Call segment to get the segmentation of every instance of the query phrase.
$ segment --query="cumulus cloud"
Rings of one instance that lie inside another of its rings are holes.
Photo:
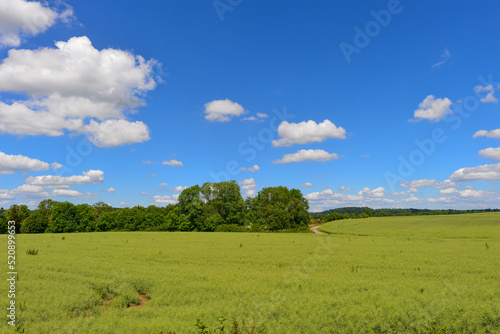
[[[480,155],[483,157],[490,158],[494,161],[500,161],[500,147],[494,148],[490,148],[483,149],[479,151],[479,155]]]
[[[106,192],[114,192],[117,190],[115,188],[111,187],[107,189]]]
[[[176,204],[177,202],[177,198],[173,196],[164,195],[164,196],[157,195],[153,197],[153,198],[157,204]]]
[[[272,162],[275,164],[282,164],[294,162],[311,161],[325,162],[330,160],[339,159],[339,156],[335,153],[329,153],[323,150],[318,149],[314,150],[313,149],[307,150],[303,149],[295,153],[289,154],[285,154],[282,159],[276,160]]]
[[[252,178],[248,179],[246,179],[242,181],[238,182],[239,183],[242,190],[246,190],[244,196],[253,196],[256,192],[256,190],[255,190],[257,187],[255,180]]]
[[[494,95],[494,91],[490,91],[486,96],[486,97],[480,99],[480,102],[485,103],[491,103],[498,102],[498,100]]]
[[[480,99],[480,102],[485,103],[489,103],[498,102],[498,99],[494,96],[494,92],[495,88],[491,84],[487,86],[478,85],[473,88],[473,90],[477,93],[482,93],[487,92],[486,96]]]
[[[258,165],[254,165],[254,166],[248,168],[242,167],[241,169],[245,171],[254,172],[256,172],[260,170],[260,167]]]
[[[163,160],[162,165],[177,166],[183,166],[183,163],[180,161],[172,159],[173,160],[168,161],[164,161]]]
[[[20,155],[10,155],[0,151],[0,174],[12,174],[16,171],[46,171],[52,168],[54,170],[60,169],[62,166],[61,164],[55,163],[50,164],[37,159],[33,159],[26,156]]]
[[[126,145],[126,144],[141,143],[150,139],[148,127],[141,121],[131,122],[121,119],[110,119],[99,123],[93,120],[90,121],[90,124],[83,127],[83,131],[90,134],[90,141],[95,145],[99,147],[110,147]]]
[[[260,112],[256,113],[256,115],[260,118],[267,118],[270,116],[264,113],[258,113]]]
[[[53,196],[61,197],[82,198],[94,198],[98,197],[97,194],[89,193],[85,193],[85,194],[75,190],[65,189],[54,189],[51,194]]]
[[[500,129],[496,129],[494,130],[488,130],[490,131],[484,130],[480,130],[476,132],[473,136],[473,138],[484,137],[486,137],[496,139],[500,139]]]
[[[66,22],[74,15],[71,7],[67,6],[65,10],[61,12],[55,10],[47,7],[36,1],[16,0],[2,0],[0,3],[0,46],[12,47],[16,47],[20,45],[22,36],[35,36],[44,32],[59,20]]]
[[[432,95],[428,95],[419,105],[419,109],[414,111],[414,115],[415,119],[426,119],[432,121],[438,121],[442,119],[447,115],[452,113],[450,107],[452,103],[448,98],[436,98]]]
[[[25,182],[30,185],[41,186],[45,187],[48,186],[61,186],[75,184],[75,185],[90,184],[98,184],[103,182],[104,178],[103,171],[99,170],[90,170],[87,172],[83,172],[83,175],[77,175],[69,176],[65,177],[57,175],[48,175],[32,177],[27,178]]]
[[[462,182],[482,180],[491,181],[500,181],[500,163],[496,164],[490,164],[482,165],[474,167],[470,167],[462,168],[454,172],[450,177],[450,179],[456,182]]]
[[[243,107],[239,104],[228,99],[223,100],[215,100],[211,102],[205,104],[205,109],[204,111],[206,119],[212,122],[225,122],[230,121],[232,117],[242,115],[245,111]]]
[[[385,193],[385,189],[382,187],[377,188],[372,190],[370,188],[366,187],[362,190],[357,193],[361,196],[372,197],[378,197],[376,198],[384,197]]]
[[[50,195],[46,192],[44,190],[42,186],[36,185],[24,184],[10,191],[10,194],[15,195],[20,195],[24,197],[49,197]]]
[[[458,185],[450,180],[445,180],[442,182],[437,182],[434,187],[437,189],[443,189],[447,188],[458,187]]]
[[[341,127],[338,127],[327,119],[318,124],[311,120],[298,123],[288,123],[287,121],[283,121],[278,127],[278,133],[281,138],[277,140],[272,140],[272,146],[277,147],[290,146],[296,144],[304,144],[316,142],[321,142],[329,138],[333,138],[346,139],[346,130]]]
[[[314,187],[314,185],[312,183],[308,182],[307,182],[303,184],[300,184],[300,187],[306,188],[309,187]]]
[[[189,187],[185,186],[178,186],[173,189],[172,190],[176,192],[181,192]]]
[[[481,190],[477,190],[465,189],[467,190],[459,191],[459,195],[462,197],[471,198],[479,198],[484,197],[490,194],[490,193]]]
[[[149,140],[149,130],[143,122],[131,122],[126,119],[126,113],[131,114],[146,103],[141,97],[148,91],[155,89],[156,83],[153,77],[155,68],[159,66],[156,60],[147,61],[140,56],[136,56],[128,52],[110,48],[101,50],[95,49],[89,39],[84,36],[72,38],[66,42],[56,42],[56,48],[42,48],[35,50],[10,50],[7,57],[0,66],[0,91],[13,92],[26,95],[26,100],[14,101],[10,105],[0,101],[0,132],[16,135],[35,135],[62,136],[65,132],[80,133],[87,133],[94,144],[105,147],[122,145]]]
[[[458,190],[455,188],[446,188],[448,189],[444,189],[440,190],[440,194],[443,195],[447,195],[454,194],[458,193]]]
[[[407,181],[403,182],[400,186],[406,188],[415,188],[428,187],[435,186],[436,184],[436,180],[432,179],[422,179],[421,180]]]
[[[339,191],[350,191],[353,189],[343,186],[342,185],[339,189]]]
[[[10,192],[9,190],[5,189],[0,189],[0,200],[11,199],[15,198],[14,197]]]

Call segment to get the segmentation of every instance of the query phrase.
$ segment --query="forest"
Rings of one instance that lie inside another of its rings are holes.
[[[49,199],[42,200],[35,210],[29,210],[26,205],[14,205],[0,213],[0,233],[6,233],[8,220],[16,221],[16,233],[57,233],[119,231],[265,231],[307,231],[310,218],[308,202],[299,190],[281,186],[264,188],[254,197],[243,198],[237,181],[226,181],[216,183],[206,182],[202,186],[196,185],[182,191],[178,198],[178,203],[160,207],[153,205],[147,207],[137,206],[130,208],[115,208],[103,202],[98,202],[92,205],[86,204],[75,205],[69,202],[60,202]]]

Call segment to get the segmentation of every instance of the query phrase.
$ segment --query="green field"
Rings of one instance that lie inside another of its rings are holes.
[[[443,216],[392,217],[337,221],[326,224],[323,228],[334,235],[250,233],[112,232],[104,233],[17,235],[18,272],[17,293],[19,330],[34,333],[158,333],[169,330],[178,333],[196,333],[195,323],[197,318],[214,328],[218,317],[242,319],[266,328],[268,333],[500,333],[500,213]],[[127,307],[129,303],[138,302],[141,293],[151,297],[141,307]],[[2,297],[6,308],[8,286],[4,280]],[[0,330],[7,333],[14,333],[3,320]],[[27,249],[38,249],[38,255],[26,255]],[[5,234],[1,239],[1,249],[7,249]]]

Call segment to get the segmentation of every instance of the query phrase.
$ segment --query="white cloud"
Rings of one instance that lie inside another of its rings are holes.
[[[333,138],[346,139],[346,131],[342,127],[338,127],[327,119],[318,124],[311,120],[306,122],[304,121],[300,123],[288,123],[287,121],[283,121],[278,127],[278,133],[282,138],[272,141],[272,146],[277,147],[290,146],[296,144],[304,144],[316,142],[321,142],[329,138]]]
[[[53,196],[63,197],[80,198],[94,198],[98,197],[97,194],[89,193],[84,194],[80,192],[75,190],[65,189],[54,189],[51,194]]]
[[[160,188],[167,187],[168,185],[168,183],[159,183],[161,184],[157,187]]]
[[[449,51],[446,48],[441,56],[442,60],[439,62],[432,65],[433,70],[434,69],[438,68],[442,65],[447,62],[451,55]]]
[[[360,205],[362,200],[363,200],[363,196],[353,195],[347,195],[333,192],[331,189],[326,189],[320,192],[312,192],[304,197],[310,201],[323,201],[323,204],[334,206],[350,204]]]
[[[419,105],[420,109],[414,110],[414,115],[415,119],[427,119],[431,121],[438,121],[442,119],[447,115],[452,113],[450,107],[452,103],[448,98],[436,98],[432,95],[428,95]]]
[[[308,182],[307,182],[303,184],[300,184],[300,187],[306,188],[309,187],[314,187],[314,185],[312,183]]]
[[[450,180],[443,180],[445,181],[436,183],[434,187],[437,189],[442,189],[454,187],[457,187],[458,185]]]
[[[432,186],[436,185],[436,180],[432,179],[422,179],[420,180],[410,181],[406,181],[401,184],[400,186],[406,188],[418,188]]]
[[[155,163],[150,160],[143,160],[142,163],[144,164],[151,165]]]
[[[83,175],[77,175],[69,176],[65,177],[57,175],[48,175],[32,177],[27,178],[25,182],[30,185],[43,186],[58,186],[76,184],[74,185],[91,184],[98,184],[103,182],[104,178],[103,171],[99,170],[90,170],[87,172],[83,172]]]
[[[498,100],[495,96],[494,98],[494,91],[490,91],[487,95],[486,97],[480,99],[480,102],[485,103],[489,103],[498,102]]]
[[[238,182],[239,183],[242,190],[246,190],[244,196],[253,196],[256,192],[256,190],[255,190],[257,187],[255,180],[252,178],[248,179],[246,179],[242,181]]]
[[[173,159],[169,161],[164,161],[163,160],[162,165],[177,166],[183,166],[183,163],[180,161],[178,161]]]
[[[119,205],[122,206],[129,206],[129,203],[122,201],[122,203],[121,201]]]
[[[10,191],[10,194],[15,195],[20,195],[24,197],[49,197],[50,195],[46,192],[43,189],[43,187],[36,185],[24,184]]]
[[[114,192],[117,190],[115,188],[111,187],[107,189],[106,192]]]
[[[323,162],[335,159],[339,159],[339,156],[335,153],[329,153],[323,150],[318,149],[314,150],[313,149],[307,150],[303,149],[295,153],[289,154],[285,154],[282,159],[276,160],[272,162],[275,164],[282,164],[294,162],[311,161],[316,161]]]
[[[0,199],[4,200],[7,199],[13,199],[14,197],[10,192],[9,190],[5,189],[0,189]]]
[[[33,159],[26,156],[20,155],[10,155],[0,151],[0,174],[12,174],[16,171],[46,171],[52,168],[52,169],[56,170],[61,168],[63,166],[61,164],[55,163],[50,164],[37,159]]]
[[[485,191],[477,190],[465,189],[467,190],[459,191],[459,195],[462,197],[473,198],[477,198],[484,197],[491,194]]]
[[[149,195],[148,192],[141,192],[140,195],[145,196]]]
[[[66,10],[60,13],[55,10],[44,6],[39,2],[35,1],[17,0],[2,0],[0,3],[0,46],[15,47],[21,45],[21,38],[28,35],[35,36],[46,31],[50,27],[59,19],[64,22],[68,21],[73,15],[72,9],[68,6]]]
[[[91,141],[100,146],[114,146],[149,140],[149,130],[143,122],[128,122],[125,113],[134,113],[137,108],[146,104],[141,97],[148,91],[155,89],[156,83],[153,79],[154,70],[158,63],[154,60],[147,61],[143,58],[124,51],[109,48],[100,51],[94,48],[88,37],[72,37],[68,42],[56,42],[56,48],[42,48],[35,50],[10,50],[8,56],[0,65],[0,91],[14,92],[26,95],[27,99],[22,101],[15,101],[11,104],[0,102],[0,132],[18,135],[37,135],[60,136],[67,132],[91,134]]]
[[[178,186],[174,188],[173,191],[177,192],[181,192],[189,187],[186,186]]]
[[[484,130],[480,130],[476,132],[473,136],[473,138],[477,138],[482,136],[490,138],[499,139],[500,139],[500,129],[497,129],[493,130],[489,130],[491,131]]]
[[[164,195],[164,196],[157,195],[153,197],[153,198],[157,204],[176,204],[177,202],[177,198],[173,196]]]
[[[92,119],[88,125],[84,126],[82,131],[91,134],[90,140],[93,144],[99,147],[110,147],[126,145],[126,144],[141,143],[150,139],[148,127],[142,121],[131,122],[121,119],[109,119],[100,123],[93,120]]]
[[[450,179],[456,182],[462,182],[482,180],[493,181],[500,181],[500,163],[496,164],[490,164],[482,165],[474,167],[470,167],[462,168],[454,172],[450,177]]]
[[[232,117],[241,115],[245,112],[243,107],[239,104],[235,102],[230,101],[228,98],[224,100],[215,100],[211,102],[205,104],[205,119],[214,122],[225,122],[230,121]]]
[[[339,189],[339,191],[350,191],[353,189],[343,186],[342,185]]]
[[[256,172],[260,170],[260,167],[258,165],[254,165],[254,166],[248,168],[242,167],[241,169],[245,171],[254,172]]]
[[[252,116],[243,118],[242,120],[245,121],[251,121],[262,122],[263,120],[263,118],[267,118],[270,116],[264,113],[256,113],[256,116],[258,117]]]
[[[446,188],[448,189],[444,189],[440,190],[440,194],[443,195],[455,194],[458,193],[458,190],[454,188]]]
[[[377,188],[372,190],[369,188],[365,187],[364,189],[358,192],[358,195],[362,196],[371,197],[378,197],[376,198],[384,197],[385,193],[385,189],[382,187]]]
[[[491,148],[492,147],[484,149],[483,149],[479,151],[479,155],[484,156],[482,157],[490,158],[494,161],[500,161],[500,147],[495,148]]]

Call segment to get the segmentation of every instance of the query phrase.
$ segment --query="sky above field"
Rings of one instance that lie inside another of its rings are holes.
[[[206,182],[235,180],[241,185],[243,197],[254,196],[261,188],[280,185],[300,189],[310,203],[311,212],[346,206],[471,209],[500,207],[500,102],[500,3],[495,1],[267,1],[261,0],[169,1],[54,1],[1,0],[0,5],[0,206],[26,204],[33,209],[44,198],[82,203],[102,201],[117,207],[154,204],[160,206],[175,203],[183,188]]]

